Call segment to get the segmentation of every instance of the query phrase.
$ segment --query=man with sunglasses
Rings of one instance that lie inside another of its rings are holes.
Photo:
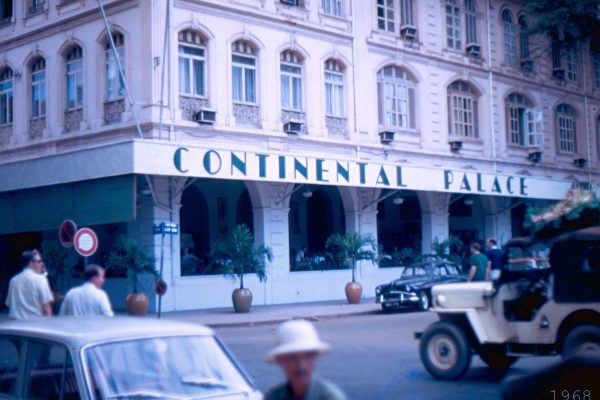
[[[47,278],[42,274],[44,270],[44,265],[41,254],[38,250],[25,250],[21,255],[21,262],[24,267],[23,271],[12,278],[9,284],[9,289],[6,304],[9,308],[9,317],[13,319],[33,319],[52,315],[52,309],[51,304],[53,300],[53,296],[49,286]]]

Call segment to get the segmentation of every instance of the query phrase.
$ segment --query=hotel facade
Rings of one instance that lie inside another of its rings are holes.
[[[229,306],[237,283],[223,278],[211,250],[236,223],[248,224],[258,243],[271,246],[274,256],[266,283],[249,274],[244,282],[254,292],[254,305],[343,299],[350,271],[339,268],[324,245],[328,235],[340,232],[371,234],[378,240],[379,263],[362,263],[357,273],[366,297],[374,296],[374,287],[400,275],[400,258],[430,252],[432,243],[456,236],[466,243],[495,236],[501,243],[521,233],[527,206],[543,206],[563,198],[573,186],[598,191],[600,179],[600,47],[595,41],[571,42],[572,32],[557,31],[545,36],[527,34],[533,20],[518,1],[472,0],[7,0],[0,0],[0,294],[4,297],[8,280],[18,269],[19,251],[57,239],[60,223],[67,219],[97,231],[100,247],[89,261],[103,263],[119,235],[136,239],[163,263],[163,277],[169,288],[161,303],[163,311]],[[116,278],[107,285],[114,307],[122,308],[127,285]],[[153,228],[163,222],[179,224],[178,235],[156,236]],[[149,286],[153,309],[158,304]]]

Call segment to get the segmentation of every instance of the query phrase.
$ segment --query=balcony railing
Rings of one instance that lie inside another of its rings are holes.
[[[45,9],[45,7],[46,1],[34,1],[32,5],[30,6],[28,11],[29,11],[28,15],[31,16],[42,13]]]

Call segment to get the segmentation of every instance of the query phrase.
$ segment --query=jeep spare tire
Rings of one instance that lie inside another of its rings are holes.
[[[598,355],[600,352],[600,326],[589,324],[581,325],[574,328],[567,334],[564,340],[562,350],[562,355],[563,359],[569,358],[580,352],[590,353],[591,351],[595,351]]]
[[[459,379],[466,373],[470,366],[471,360],[471,349],[467,338],[463,330],[456,325],[446,321],[438,321],[427,328],[421,337],[420,346],[420,357],[423,364],[429,373],[436,378],[444,380],[455,380]]]

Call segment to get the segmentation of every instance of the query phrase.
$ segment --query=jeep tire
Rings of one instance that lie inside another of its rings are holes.
[[[569,358],[580,352],[590,353],[588,351],[593,349],[600,353],[600,326],[589,324],[575,326],[566,336],[563,342],[562,351],[563,360]]]
[[[461,328],[454,324],[446,321],[438,321],[429,326],[422,335],[420,343],[420,357],[423,364],[429,373],[436,378],[444,380],[455,380],[459,379],[466,373],[470,366],[472,356],[470,346],[467,337]]]
[[[507,355],[502,347],[488,346],[483,346],[478,350],[478,354],[484,363],[488,365],[491,368],[497,370],[506,370],[512,366],[518,359],[518,357],[510,356]]]

